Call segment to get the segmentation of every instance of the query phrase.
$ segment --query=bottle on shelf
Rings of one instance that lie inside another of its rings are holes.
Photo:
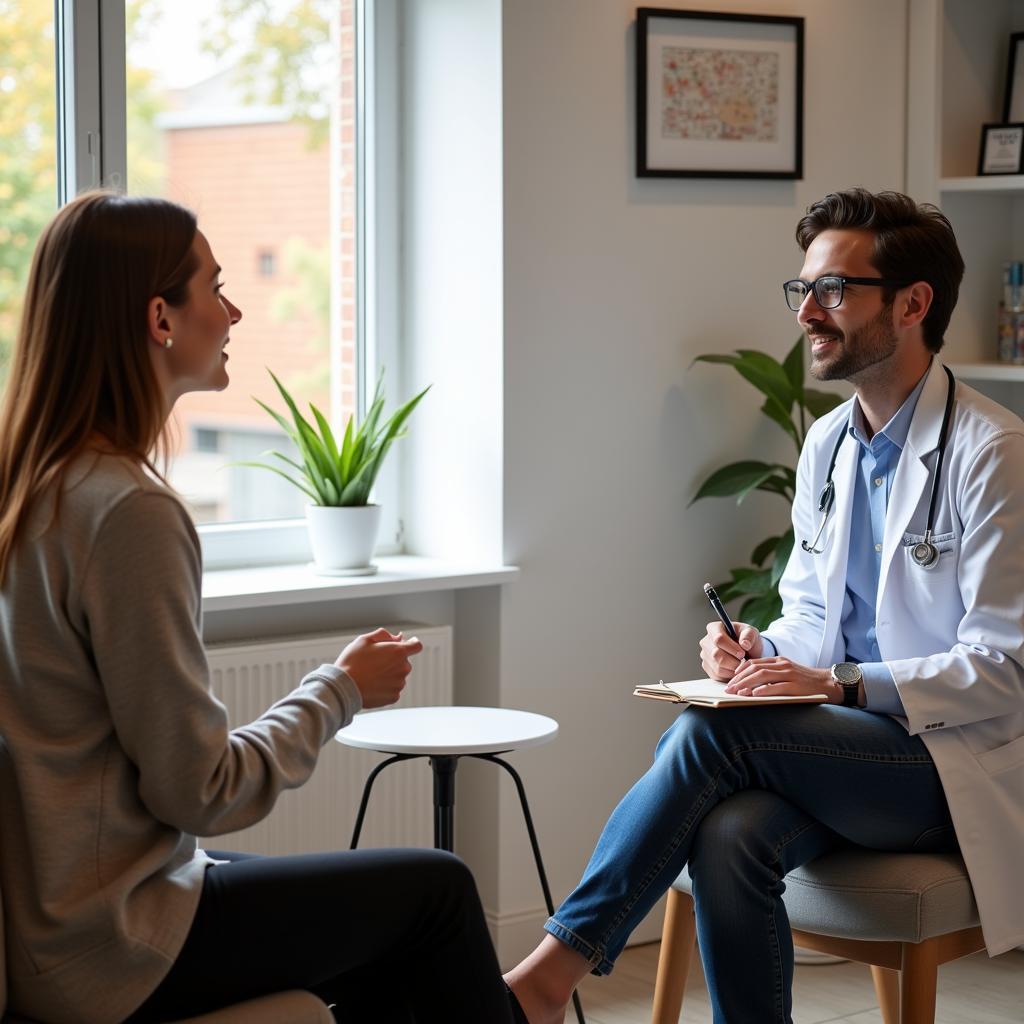
[[[999,307],[998,322],[998,357],[1001,362],[1012,363],[1024,363],[1024,261],[1006,261],[1003,270],[1003,296]]]

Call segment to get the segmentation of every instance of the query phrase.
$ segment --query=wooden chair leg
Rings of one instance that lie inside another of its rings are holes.
[[[669,889],[654,995],[652,1024],[678,1024],[686,982],[696,940],[692,896],[674,889]]]
[[[899,1024],[900,1001],[899,992],[899,972],[883,967],[872,965],[871,971],[877,998],[879,1002],[883,1024]]]
[[[902,943],[902,969],[900,973],[900,1011],[899,1024],[934,1024],[936,999],[938,956],[938,943],[932,939],[919,943]]]

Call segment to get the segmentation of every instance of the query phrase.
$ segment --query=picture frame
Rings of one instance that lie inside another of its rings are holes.
[[[1017,32],[1010,35],[1009,50],[1002,116],[1002,120],[1004,124],[1024,122],[1024,32]]]
[[[641,177],[685,178],[801,179],[803,170],[804,18],[679,10],[638,7],[636,27],[636,176]]]
[[[981,139],[977,172],[979,176],[1007,174],[1015,175],[1024,172],[1024,121],[1015,123],[991,123],[982,125]]]

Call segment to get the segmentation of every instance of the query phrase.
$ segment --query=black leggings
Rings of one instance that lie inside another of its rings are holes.
[[[334,1007],[336,1021],[359,1024],[512,1024],[510,1009],[472,875],[458,858],[438,850],[363,850],[284,857],[262,857],[209,851],[212,857],[232,861],[208,868],[198,910],[182,951],[168,975],[127,1024],[150,1024],[195,1015],[265,994],[291,989],[311,990]]]

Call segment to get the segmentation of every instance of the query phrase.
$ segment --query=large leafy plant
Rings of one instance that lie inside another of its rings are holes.
[[[804,339],[801,335],[782,363],[759,350],[739,349],[733,354],[710,354],[699,356],[695,361],[730,365],[765,396],[760,410],[790,437],[799,457],[810,422],[835,408],[843,399],[835,393],[821,391],[804,386]],[[795,542],[791,525],[784,533],[766,538],[756,545],[750,555],[751,565],[730,569],[730,581],[715,585],[723,602],[743,599],[737,619],[762,629],[780,615],[782,606],[778,591],[778,584]],[[744,460],[726,465],[712,473],[700,486],[691,503],[706,497],[735,496],[738,505],[753,491],[764,491],[781,496],[791,506],[795,496],[796,470],[789,465],[751,460]]]
[[[392,442],[408,433],[403,428],[412,412],[428,390],[429,386],[408,401],[384,421],[383,369],[378,377],[373,400],[361,424],[356,427],[354,415],[349,418],[340,447],[337,443],[328,421],[316,406],[309,403],[316,428],[303,416],[289,392],[273,372],[268,370],[291,415],[291,421],[258,399],[254,399],[280,426],[296,446],[301,458],[301,463],[275,450],[264,452],[289,468],[259,461],[239,463],[269,470],[283,477],[306,494],[314,504],[326,506],[363,506],[369,503],[369,495]]]

